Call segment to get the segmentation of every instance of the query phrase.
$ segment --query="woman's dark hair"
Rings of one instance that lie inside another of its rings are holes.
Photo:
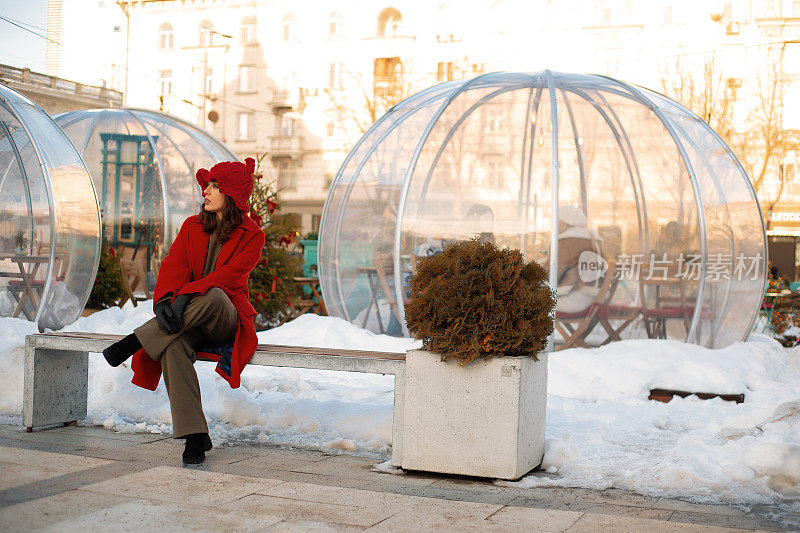
[[[242,213],[235,204],[231,197],[225,195],[225,205],[223,209],[221,218],[217,217],[216,212],[208,212],[202,205],[199,215],[199,220],[203,228],[205,233],[209,235],[215,231],[219,231],[219,239],[221,244],[228,240],[230,233],[242,223],[243,219]]]

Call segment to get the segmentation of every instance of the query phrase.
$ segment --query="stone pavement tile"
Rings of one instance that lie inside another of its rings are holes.
[[[290,482],[302,482],[320,485],[324,485],[341,487],[364,488],[370,483],[365,480],[331,475],[324,475],[282,470],[275,470],[264,468],[240,466],[240,462],[229,465],[215,465],[210,468],[214,471],[219,471],[236,475],[275,479]]]
[[[258,510],[254,510],[246,515],[230,509],[208,506],[192,506],[181,503],[162,502],[149,500],[133,500],[95,511],[54,525],[44,531],[84,533],[89,530],[106,530],[139,532],[145,529],[155,531],[171,530],[178,531],[190,530],[197,531],[256,531],[279,523],[281,519]]]
[[[658,499],[654,497],[647,497],[617,489],[595,490],[579,488],[545,487],[519,488],[502,484],[504,491],[518,495],[522,497],[537,500],[559,502],[572,502],[576,501],[596,503],[604,503],[634,507],[651,508]]]
[[[487,522],[498,525],[505,525],[526,531],[565,531],[581,517],[583,513],[577,512],[507,506],[487,518]]]
[[[0,424],[0,437],[13,436],[17,435],[19,433],[26,433],[25,427],[8,424]]]
[[[347,533],[364,531],[365,528],[358,526],[352,526],[340,524],[329,524],[320,522],[302,521],[283,521],[279,523],[264,529],[263,531],[273,533],[303,533],[328,532]]]
[[[11,532],[25,532],[49,526],[61,521],[79,517],[95,511],[123,503],[130,500],[114,495],[97,493],[90,493],[83,491],[71,490],[50,496],[35,499],[11,506],[0,508],[0,530]]]
[[[725,505],[700,504],[681,500],[660,498],[654,503],[653,508],[666,509],[677,511],[704,513],[720,515],[741,516],[746,516],[745,511]]]
[[[289,499],[323,503],[336,502],[341,502],[357,506],[383,506],[395,508],[417,500],[424,501],[424,499],[411,497],[400,494],[342,487],[316,485],[307,483],[286,482],[279,485],[272,486],[260,491],[259,494],[263,495]]]
[[[32,483],[62,475],[62,472],[55,468],[49,468],[44,466],[30,465],[21,465],[17,464],[0,462],[0,491]]]
[[[701,512],[675,511],[669,520],[670,522],[709,525],[740,529],[779,529],[777,525],[765,519],[746,515],[731,515]]]
[[[154,468],[81,487],[80,490],[113,494],[134,499],[142,498],[201,505],[206,504],[218,505],[255,493],[259,490],[283,482],[279,480],[247,477],[180,467],[160,466]]]
[[[486,493],[497,493],[506,492],[502,486],[495,485],[491,480],[482,480],[478,478],[470,478],[446,477],[439,479],[434,479],[429,486],[434,487],[448,489],[453,489],[461,491],[470,491]]]
[[[518,531],[517,526],[499,523],[491,523],[486,519],[502,509],[503,505],[494,505],[464,501],[457,501],[439,500],[428,498],[413,498],[403,504],[397,513],[372,527],[367,531],[429,531],[433,530],[450,531]]]
[[[245,467],[250,467],[265,468],[275,470],[298,471],[305,471],[306,465],[312,464],[321,461],[323,461],[329,457],[320,452],[280,448],[275,446],[270,446],[266,445],[258,446],[233,446],[225,448],[232,449],[246,450],[251,455],[248,457],[243,457],[241,460],[230,463]]]
[[[670,533],[674,532],[687,533],[709,533],[739,531],[731,529],[694,524],[663,521],[632,517],[590,513],[585,513],[566,531],[573,533],[596,533],[602,531],[611,531],[621,533],[625,532],[636,533]]]
[[[127,433],[119,432],[100,426],[68,426],[64,427],[58,427],[46,430],[47,433],[56,434],[81,435],[91,437],[122,440],[139,443],[150,442],[170,438],[166,435],[158,433]],[[36,431],[31,434],[35,435],[43,432]]]
[[[378,461],[374,459],[343,455],[329,456],[323,460],[311,463],[307,462],[292,470],[314,474],[332,475],[362,479],[372,479],[376,473],[372,470]]]
[[[518,499],[514,494],[508,494],[503,492],[497,493],[485,493],[466,490],[461,490],[449,489],[432,486],[417,486],[399,485],[395,487],[390,487],[385,490],[406,495],[427,498],[432,498],[444,500],[465,501],[479,503],[506,505]]]
[[[437,481],[435,477],[408,475],[399,475],[383,473],[376,473],[376,477],[370,480],[363,480],[361,487],[366,489],[380,491],[393,491],[398,487],[403,487],[400,493],[408,487],[424,487],[433,485]]]
[[[22,433],[18,434],[13,437],[5,437],[26,442],[33,442],[43,444],[57,445],[61,449],[68,447],[75,449],[118,449],[133,446],[138,442],[124,439],[111,438],[104,436],[92,436],[79,433],[62,432],[50,430],[40,430],[29,433]]]
[[[164,438],[166,439],[138,444],[130,447],[120,452],[126,460],[141,462],[153,465],[167,465],[179,467],[182,465],[182,452],[186,442],[180,439]],[[249,459],[255,456],[255,452],[250,447],[241,447],[219,446],[215,445],[213,449],[206,453],[206,465],[229,464]],[[92,450],[93,455],[99,455],[98,450]]]
[[[33,466],[44,466],[58,471],[62,474],[108,464],[112,461],[76,455],[72,455],[4,446],[0,446],[0,462],[22,465]]]
[[[509,502],[510,506],[528,507],[546,509],[551,509],[563,511],[583,512],[636,517],[665,520],[669,519],[674,511],[662,509],[652,509],[598,502],[582,501],[577,499],[569,500],[565,498],[550,500],[534,498],[525,498],[519,497]]]
[[[0,491],[0,507],[3,507],[26,502],[73,490],[88,485],[131,474],[145,468],[137,463],[130,463],[123,461],[116,461],[86,469],[72,472],[42,479],[8,489]]]
[[[336,501],[324,502],[295,499],[254,494],[229,503],[228,507],[246,514],[259,510],[293,521],[307,521],[365,527],[375,524],[389,517],[398,511],[389,507],[381,505],[367,506],[354,505],[346,501]]]

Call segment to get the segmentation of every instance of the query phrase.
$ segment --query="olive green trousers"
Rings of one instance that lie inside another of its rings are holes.
[[[204,294],[195,297],[186,307],[183,314],[184,323],[181,331],[175,334],[167,334],[159,327],[154,317],[133,332],[153,360],[160,360],[165,384],[169,397],[173,423],[173,438],[180,438],[192,433],[208,433],[208,427],[202,408],[200,387],[194,364],[196,357],[195,349],[201,346],[223,344],[234,340],[238,324],[238,316],[235,308],[226,294],[220,288],[213,288]]]

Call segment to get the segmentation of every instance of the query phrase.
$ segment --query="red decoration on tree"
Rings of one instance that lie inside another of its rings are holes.
[[[250,275],[249,285],[251,300],[257,312],[256,323],[259,329],[277,326],[292,316],[292,307],[288,304],[299,298],[291,280],[302,273],[302,257],[290,248],[294,238],[289,239],[284,237],[296,235],[296,230],[288,216],[281,213],[280,204],[274,184],[268,174],[265,179],[256,179],[250,202],[251,208],[251,219],[260,225],[265,234],[265,244],[259,262]],[[262,172],[256,170],[256,178]],[[258,164],[264,157],[259,156]]]
[[[293,231],[281,237],[279,241],[279,245],[284,246],[288,249],[289,245],[293,243],[299,235],[299,232]]]

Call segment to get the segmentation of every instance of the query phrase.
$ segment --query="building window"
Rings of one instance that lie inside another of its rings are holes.
[[[291,14],[286,14],[282,20],[281,34],[283,42],[294,42],[297,40],[296,31],[296,21],[295,17]]]
[[[334,136],[335,132],[335,122],[331,120],[327,122],[326,127],[326,133],[328,137],[330,137]]]
[[[438,62],[437,65],[437,82],[449,81],[453,80],[453,72],[454,68],[452,62]]]
[[[288,220],[290,227],[301,228],[302,226],[302,215],[295,213],[288,213],[285,218]]]
[[[343,64],[340,62],[333,62],[329,64],[329,74],[328,87],[331,89],[342,89],[342,68]]]
[[[206,97],[213,92],[213,69],[208,67],[205,74],[204,91]]]
[[[284,114],[285,115],[281,115],[276,124],[277,130],[277,134],[280,136],[289,137],[295,134],[296,127],[294,119]]]
[[[338,12],[333,12],[329,15],[328,28],[328,35],[329,39],[336,39],[341,38],[343,30],[343,16]]]
[[[279,187],[283,190],[296,190],[297,186],[297,165],[294,161],[288,160],[282,160],[279,164],[278,175],[279,173]]]
[[[399,35],[400,25],[402,21],[402,17],[400,13],[397,9],[389,7],[381,11],[378,17],[377,35],[380,37],[391,37]]]
[[[256,92],[255,77],[255,66],[243,66],[245,65],[239,67],[239,82],[238,86],[239,92],[248,93]]]
[[[766,9],[768,14],[771,15],[778,15],[778,6],[776,0],[767,0],[767,4]]]
[[[798,17],[800,17],[800,0],[793,0],[792,8],[793,16]]]
[[[237,135],[237,140],[251,140],[253,137],[252,133],[253,113],[251,112],[238,112]]]
[[[436,25],[437,37],[437,42],[449,42],[457,40],[453,26],[454,17],[451,9],[448,5],[444,4],[438,8],[437,13]]]
[[[612,19],[612,10],[610,9],[604,9],[602,14],[602,18],[603,24],[610,24]]]
[[[256,42],[256,19],[252,17],[249,17],[242,20],[240,27],[240,39],[243,44],[248,44]]]
[[[160,70],[159,73],[159,78],[160,96],[172,96],[172,70]]]
[[[160,26],[159,31],[159,50],[169,50],[173,49],[174,45],[174,34],[173,27],[169,23],[165,23]]]
[[[504,110],[500,107],[495,105],[493,106],[488,106],[486,116],[486,133],[498,133],[502,131],[503,120],[504,116]]]
[[[499,189],[503,189],[505,184],[504,173],[504,159],[496,157],[489,157],[487,163],[486,175],[487,181],[487,185],[492,188]]]
[[[399,57],[387,57],[374,59],[374,82],[373,93],[375,97],[385,99],[391,102],[396,102],[403,98],[403,67]]]
[[[664,9],[664,21],[663,21],[665,25],[671,25],[672,23],[672,7],[671,5],[667,5]]]
[[[501,35],[505,33],[505,24],[512,20],[505,2],[495,2],[490,8],[488,18],[490,26],[494,31],[496,33]]]
[[[201,47],[208,47],[213,45],[213,26],[211,22],[206,20],[200,23],[199,30],[199,42]]]

